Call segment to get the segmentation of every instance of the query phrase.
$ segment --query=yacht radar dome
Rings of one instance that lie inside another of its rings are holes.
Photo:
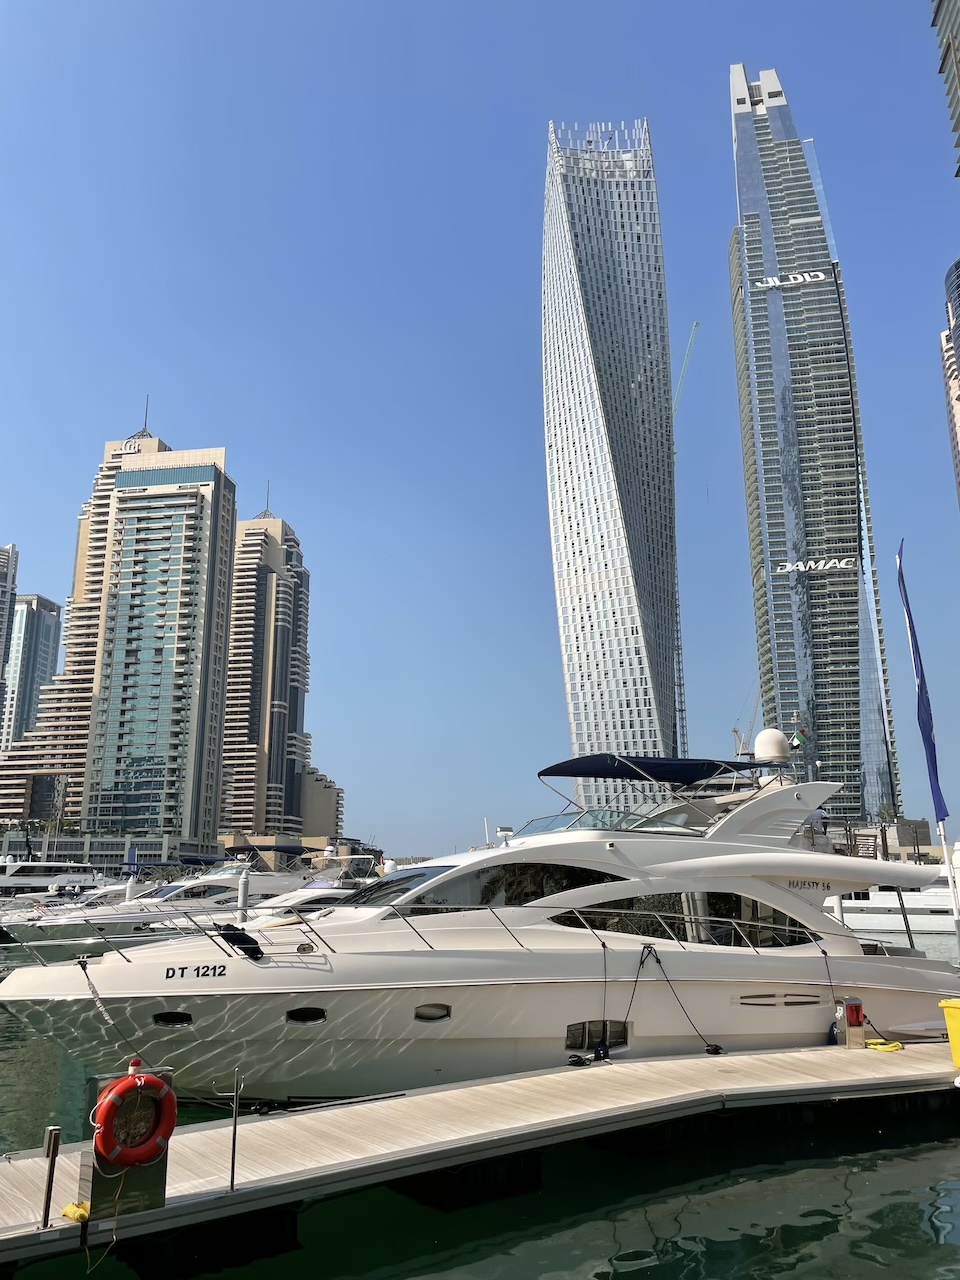
[[[757,763],[788,763],[791,758],[791,749],[785,734],[778,729],[766,728],[759,732],[755,740],[754,749],[754,758]]]

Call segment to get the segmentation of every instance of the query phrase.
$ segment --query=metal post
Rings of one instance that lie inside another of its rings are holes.
[[[240,1094],[244,1085],[244,1080],[240,1073],[239,1068],[235,1068],[233,1089],[231,1093],[222,1093],[217,1091],[215,1079],[211,1083],[212,1092],[217,1096],[232,1097],[232,1125],[229,1192],[235,1192],[235,1177]]]
[[[242,925],[246,923],[247,919],[247,910],[249,899],[249,891],[250,883],[248,870],[244,870],[240,875],[238,889],[238,907],[236,919],[238,925]]]
[[[901,888],[897,887],[895,890],[902,916],[910,949],[916,949],[913,935]],[[880,828],[881,850],[883,859],[887,860],[889,856],[889,849],[886,824],[881,823]]]
[[[937,823],[937,827],[940,838],[950,894],[951,907],[958,949],[958,958],[960,958],[960,904],[954,872],[952,852],[948,847],[947,842],[944,821],[942,820]]]
[[[49,1226],[50,1212],[53,1192],[55,1169],[60,1146],[62,1129],[58,1126],[50,1126],[45,1129],[44,1140],[44,1155],[47,1160],[47,1166],[42,1215],[40,1229],[44,1230]]]

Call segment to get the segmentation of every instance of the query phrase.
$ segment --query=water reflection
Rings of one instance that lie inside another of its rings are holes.
[[[960,1184],[955,1178],[960,1150],[953,1142],[873,1155],[846,1156],[830,1162],[755,1167],[659,1193],[629,1196],[631,1183],[645,1180],[642,1157],[614,1160],[602,1168],[582,1164],[583,1147],[557,1154],[549,1184],[539,1195],[447,1215],[397,1200],[381,1191],[353,1197],[348,1204],[318,1206],[304,1216],[301,1235],[306,1251],[283,1261],[286,1280],[305,1279],[322,1255],[326,1280],[606,1280],[654,1271],[658,1280],[781,1280],[784,1276],[862,1280],[873,1277],[937,1280],[960,1277]],[[359,1225],[372,1217],[379,1223],[374,1238]],[[254,1277],[257,1269],[234,1273]],[[593,1208],[598,1195],[607,1205]]]
[[[670,1150],[655,1149],[642,1129],[607,1144],[576,1144],[546,1153],[542,1191],[473,1208],[441,1212],[384,1187],[315,1205],[300,1220],[301,1251],[215,1273],[227,1280],[314,1280],[319,1273],[327,1280],[610,1280],[653,1273],[657,1280],[954,1280],[960,1280],[960,1143],[960,1117],[946,1113],[911,1118],[906,1134],[889,1126],[852,1139],[839,1120],[833,1146],[799,1128],[781,1135],[753,1116],[731,1115],[728,1136],[698,1146],[677,1142]],[[7,1149],[38,1145],[45,1123],[62,1123],[67,1141],[78,1137],[85,1101],[83,1069],[0,1010],[0,1146]],[[65,1280],[78,1274],[76,1257],[25,1269],[25,1280]],[[109,1256],[98,1269],[98,1280],[130,1280],[131,1270]],[[889,1144],[887,1150],[867,1151],[872,1142]],[[251,1238],[263,1228],[250,1218]],[[905,1138],[920,1145],[893,1147]]]
[[[45,1126],[56,1123],[63,1127],[63,1141],[77,1141],[81,1134],[82,1115],[85,1102],[85,1070],[55,1044],[29,1032],[7,1012],[0,1007],[0,1151],[28,1149],[40,1144]]]

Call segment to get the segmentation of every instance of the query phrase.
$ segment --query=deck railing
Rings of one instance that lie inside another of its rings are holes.
[[[851,940],[849,930],[814,930],[800,924],[680,912],[648,911],[602,906],[550,909],[540,904],[511,907],[401,904],[391,907],[387,918],[397,920],[428,950],[443,950],[450,935],[448,928],[432,928],[429,922],[443,915],[461,915],[460,927],[470,929],[482,920],[492,924],[522,950],[536,950],[537,935],[529,931],[534,925],[573,928],[591,933],[600,945],[608,945],[621,935],[652,943],[665,942],[683,949],[706,946],[733,947],[760,952],[811,944],[823,949],[831,936]],[[307,913],[290,908],[277,908],[278,920],[268,920],[269,906],[259,907],[257,917],[232,925],[242,933],[231,938],[224,911],[181,911],[168,920],[158,920],[134,934],[107,932],[108,925],[85,917],[70,924],[88,926],[87,934],[41,938],[17,937],[15,924],[4,927],[13,940],[0,943],[0,967],[25,960],[43,965],[63,959],[76,959],[111,951],[130,963],[130,952],[147,943],[184,941],[203,937],[226,956],[249,955],[251,942],[266,955],[310,954],[320,950],[337,954],[336,936],[324,932],[323,921],[333,908],[341,916],[350,906],[339,905]],[[889,954],[885,943],[855,936],[869,954]]]

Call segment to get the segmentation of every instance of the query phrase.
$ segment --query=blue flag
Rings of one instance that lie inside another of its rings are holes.
[[[897,553],[898,582],[904,608],[909,642],[914,667],[917,690],[917,715],[925,753],[936,821],[943,822],[948,816],[939,781],[935,739],[931,706],[918,643],[913,621],[902,566],[903,540]]]

